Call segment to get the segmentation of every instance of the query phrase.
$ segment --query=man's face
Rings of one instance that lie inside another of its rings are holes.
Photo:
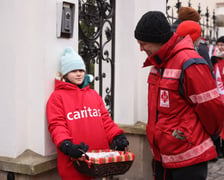
[[[138,42],[140,46],[140,51],[144,51],[148,56],[150,56],[155,53],[161,48],[163,44],[161,43],[156,43],[146,42],[138,40]]]

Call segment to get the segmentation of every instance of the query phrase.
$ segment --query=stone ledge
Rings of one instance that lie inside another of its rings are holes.
[[[21,155],[16,158],[2,157],[0,157],[0,170],[8,172],[12,172],[21,174],[32,175],[36,175],[44,172],[49,171],[56,168],[57,164],[57,155],[45,156],[40,155],[30,150],[25,150]]]
[[[126,134],[133,134],[142,135],[146,135],[146,124],[142,122],[138,122],[134,125],[126,125],[118,124],[118,126],[122,129],[123,129]]]

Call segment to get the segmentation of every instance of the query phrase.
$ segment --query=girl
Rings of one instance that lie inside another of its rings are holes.
[[[58,158],[58,169],[60,177],[64,180],[89,180],[93,178],[79,173],[73,166],[72,162],[70,157],[75,158],[81,157],[83,153],[88,150],[105,149],[109,149],[109,143],[113,143],[117,150],[124,150],[129,143],[126,138],[123,130],[118,127],[110,117],[108,112],[100,95],[95,90],[91,89],[89,85],[90,79],[88,75],[85,75],[85,65],[81,57],[70,47],[66,48],[61,58],[61,68],[62,80],[55,80],[55,90],[51,95],[47,103],[47,109],[48,129],[55,144],[57,148]]]

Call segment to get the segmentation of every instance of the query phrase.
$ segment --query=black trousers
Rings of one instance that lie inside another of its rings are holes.
[[[217,153],[219,158],[223,158],[224,156],[224,141],[221,137],[217,137],[219,138],[213,139],[213,142],[216,148]]]
[[[170,169],[164,169],[161,162],[153,160],[152,165],[154,174],[154,180],[206,180],[208,171],[208,162],[205,162],[197,164],[190,166],[180,168]]]

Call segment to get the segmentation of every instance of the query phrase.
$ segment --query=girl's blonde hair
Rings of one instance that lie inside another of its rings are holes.
[[[65,81],[65,80],[61,72],[57,72],[56,77],[56,79],[63,81]]]

